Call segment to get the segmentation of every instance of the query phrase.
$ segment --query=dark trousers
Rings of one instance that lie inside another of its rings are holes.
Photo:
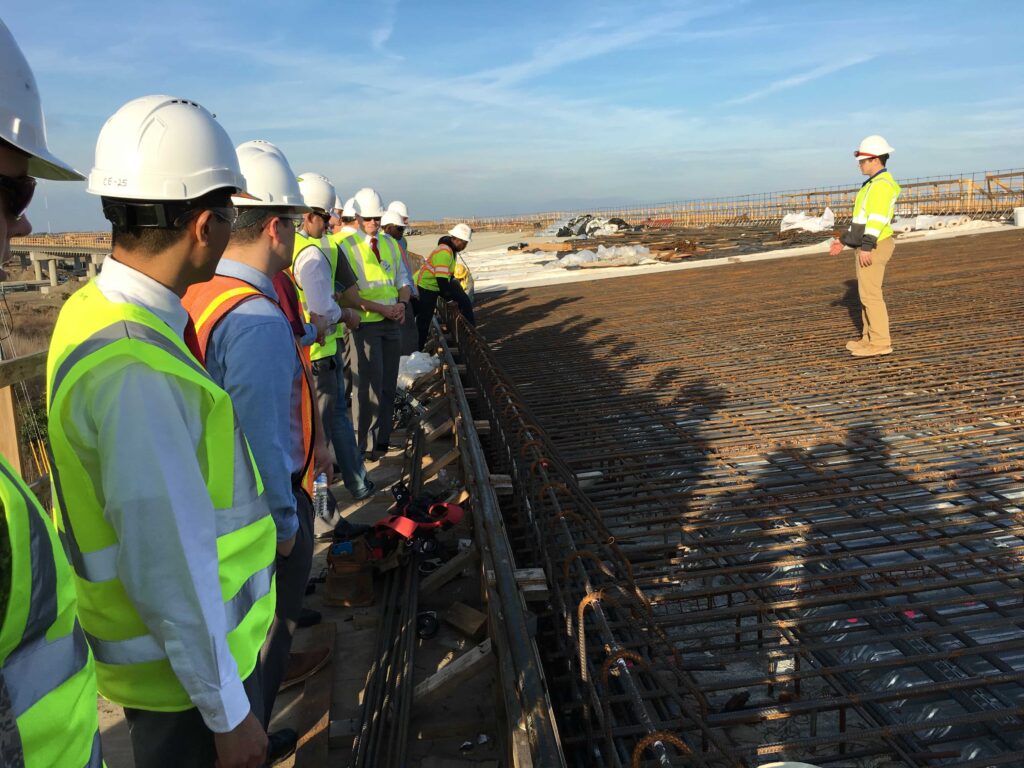
[[[292,642],[311,570],[313,549],[313,504],[304,490],[296,490],[297,510],[299,525],[293,550],[287,558],[276,555],[276,587],[277,593],[275,615],[266,640],[260,652],[259,668],[262,682],[264,722],[269,723],[278,691],[286,670]]]
[[[437,300],[439,296],[438,292],[432,291],[419,287],[419,296],[414,304],[418,334],[418,349],[423,350],[428,336],[432,319],[434,315]]]
[[[178,768],[185,766],[200,768],[213,768],[217,759],[213,733],[207,727],[198,710],[194,708],[180,712],[164,712],[124,708],[128,725],[136,768]],[[258,667],[243,683],[249,699],[251,710],[261,721],[264,713]]]
[[[406,312],[405,319],[401,327],[401,356],[408,356],[422,347],[417,346],[418,328],[418,323],[413,303],[411,299],[410,302],[406,302]]]
[[[431,321],[435,311],[437,302],[442,295],[438,292],[432,291],[419,287],[419,298],[414,304],[418,333],[419,350],[423,350],[430,330]],[[462,315],[470,324],[475,326],[475,318],[472,303],[458,285],[455,290],[455,295],[448,299],[456,302]]]
[[[353,414],[358,447],[362,451],[383,449],[389,444],[393,423],[394,401],[397,385],[401,340],[400,326],[395,321],[385,319],[375,322],[364,322],[352,333],[349,349],[354,391]]]

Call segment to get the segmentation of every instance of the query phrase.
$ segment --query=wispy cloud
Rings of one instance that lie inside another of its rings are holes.
[[[856,56],[837,62],[822,65],[792,76],[777,80],[762,88],[737,98],[723,102],[727,106],[732,106],[747,103],[787,90],[794,88],[835,73],[867,62],[877,57],[873,54]]]
[[[371,40],[374,50],[381,51],[392,36],[397,18],[397,14],[398,0],[383,0],[379,12],[379,24],[371,34]]]

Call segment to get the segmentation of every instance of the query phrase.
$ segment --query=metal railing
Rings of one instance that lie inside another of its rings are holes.
[[[780,220],[785,214],[803,210],[821,212],[827,205],[841,219],[848,216],[860,184],[780,191],[746,195],[626,206],[538,212],[495,217],[445,218],[444,225],[464,220],[477,230],[543,228],[558,220],[585,214],[606,218],[621,218],[632,224],[672,227],[718,224],[762,223]],[[1024,168],[897,180],[903,189],[896,214],[904,216],[923,214],[965,214],[980,218],[1001,218],[1010,215],[1014,208],[1024,206]]]

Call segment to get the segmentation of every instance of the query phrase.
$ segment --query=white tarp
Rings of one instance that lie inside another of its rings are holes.
[[[797,229],[809,232],[815,233],[833,229],[835,224],[835,215],[830,208],[826,207],[822,216],[812,216],[805,211],[787,214],[782,219],[780,232]]]
[[[397,385],[399,390],[408,390],[419,377],[436,369],[440,364],[439,358],[426,353],[417,351],[408,356],[400,357]]]

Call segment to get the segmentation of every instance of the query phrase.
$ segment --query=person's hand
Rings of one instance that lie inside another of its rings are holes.
[[[217,756],[216,768],[259,768],[265,763],[268,746],[268,737],[262,726],[251,711],[236,728],[225,733],[214,733],[214,739]]]
[[[344,308],[342,320],[349,330],[355,330],[359,328],[361,320],[358,312],[349,308]]]
[[[385,308],[387,310],[383,313],[386,318],[392,320],[399,320],[400,314],[403,310],[399,304],[390,305]]]
[[[862,268],[866,268],[872,265],[872,259],[871,252],[869,251],[860,250],[858,253],[858,257],[859,263]]]
[[[318,476],[322,474],[326,475],[328,485],[333,484],[334,477],[333,472],[333,460],[324,440],[317,440],[314,449],[314,477]]]
[[[400,302],[394,306],[398,309],[398,317],[394,318],[400,323],[404,323],[405,319],[406,309],[405,303]]]
[[[326,316],[321,315],[314,313],[310,313],[310,322],[312,322],[317,330],[317,343],[322,344],[330,328],[331,324]]]
[[[291,538],[277,543],[277,554],[286,558],[290,556],[294,548],[296,537],[294,534]]]
[[[829,252],[831,256],[836,256],[840,254],[844,247],[842,242],[838,239],[834,239],[831,244]]]

